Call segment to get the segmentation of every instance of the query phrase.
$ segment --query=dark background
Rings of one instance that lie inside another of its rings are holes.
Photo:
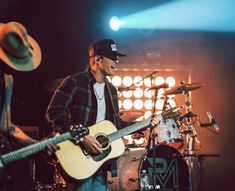
[[[153,0],[145,1],[137,0],[133,1],[129,0],[110,1],[106,0],[88,0],[84,1],[70,0],[31,1],[27,0],[0,0],[0,22],[18,21],[26,27],[29,34],[37,40],[41,47],[43,57],[41,66],[35,71],[28,73],[16,73],[13,106],[13,118],[16,124],[38,126],[40,130],[40,136],[43,137],[51,132],[51,126],[46,122],[44,114],[52,94],[44,89],[46,82],[83,70],[88,62],[87,49],[91,41],[101,38],[114,38],[119,48],[129,56],[121,61],[119,68],[124,68],[130,65],[134,68],[143,67],[156,69],[161,68],[191,68],[192,82],[205,82],[206,86],[192,93],[193,111],[201,116],[201,120],[207,121],[206,111],[211,111],[216,118],[222,130],[222,135],[216,135],[204,129],[198,129],[199,137],[203,146],[200,153],[217,153],[222,155],[218,158],[206,158],[204,165],[203,190],[232,190],[234,171],[234,137],[235,129],[234,125],[235,87],[235,33],[222,33],[175,31],[167,31],[121,30],[117,32],[112,32],[108,25],[109,18],[113,15],[123,16],[143,10],[169,1],[161,1]],[[149,57],[150,53],[154,56]]]

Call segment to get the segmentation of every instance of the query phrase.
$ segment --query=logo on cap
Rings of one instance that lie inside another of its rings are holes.
[[[112,51],[117,51],[117,49],[116,44],[111,44],[111,47]]]

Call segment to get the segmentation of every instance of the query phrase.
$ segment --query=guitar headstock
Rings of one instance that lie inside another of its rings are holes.
[[[83,138],[85,136],[89,134],[89,130],[88,128],[83,126],[81,124],[79,125],[71,125],[70,129],[70,133],[73,139],[77,141],[75,142],[80,142]]]

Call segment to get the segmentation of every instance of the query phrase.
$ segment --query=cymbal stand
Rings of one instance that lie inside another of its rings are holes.
[[[168,101],[169,97],[168,96],[164,96],[164,102],[163,106],[162,111],[166,111],[168,109],[172,108]]]
[[[189,91],[184,91],[185,98],[186,112],[187,112],[184,116],[186,119],[184,123],[185,123],[186,129],[184,132],[184,133],[186,136],[186,142],[187,146],[186,155],[188,156],[187,159],[189,167],[189,184],[190,182],[189,189],[191,191],[193,191],[192,173],[193,169],[193,156],[192,156],[195,149],[195,141],[200,147],[200,142],[197,136],[197,132],[196,129],[193,124],[195,124],[191,121],[193,121],[193,117],[198,116],[192,112],[191,109],[191,105]],[[185,154],[185,151],[184,152]]]
[[[156,144],[155,139],[154,135],[153,137],[152,134],[153,129],[151,126],[150,130],[147,146],[146,145],[147,149],[147,153],[149,153],[152,147],[153,166],[153,171],[151,172],[153,172],[151,176],[152,178],[152,187],[154,191],[156,187],[156,169],[155,171],[156,167],[156,153],[154,149]],[[156,104],[158,92],[158,90],[155,90],[155,91],[152,101],[153,105],[152,103],[152,118],[156,117],[154,116],[156,112]],[[150,78],[151,82],[153,81],[152,78],[153,78],[151,74]]]

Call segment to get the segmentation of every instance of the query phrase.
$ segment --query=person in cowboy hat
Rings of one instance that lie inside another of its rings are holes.
[[[26,30],[24,26],[17,22],[10,22],[6,23],[0,23],[0,141],[1,147],[4,150],[12,149],[11,140],[15,140],[16,142],[26,146],[38,142],[27,135],[11,121],[11,101],[13,90],[13,75],[14,71],[27,72],[35,70],[40,65],[42,56],[41,54],[41,50],[38,44],[32,37],[28,35]],[[5,185],[8,190],[15,191],[15,190],[20,191],[29,191],[34,189],[32,179],[29,173],[22,171],[20,173],[16,171],[16,167],[24,168],[26,164],[21,161],[17,161],[13,163],[6,166],[7,173],[10,175],[11,179],[10,183]],[[49,154],[52,154],[57,148],[56,146],[50,145],[48,149]]]
[[[113,122],[118,129],[125,127],[132,123],[125,122],[120,119],[119,112],[117,89],[108,81],[106,77],[115,75],[116,68],[120,57],[125,55],[118,52],[115,42],[111,39],[100,39],[90,44],[88,49],[89,61],[89,66],[85,71],[70,76],[65,79],[55,92],[48,107],[46,115],[49,122],[53,124],[57,131],[62,132],[66,132],[71,124],[81,124],[86,127],[91,126],[105,119]],[[75,191],[107,191],[107,170],[112,170],[112,174],[115,175],[116,171],[116,162],[115,160],[103,165],[90,177],[81,181],[79,185],[75,185]],[[93,155],[102,154],[102,145],[98,142],[96,138],[90,135],[86,135],[81,143],[85,150]],[[151,124],[154,126],[158,124],[159,120],[153,120]],[[86,166],[81,166],[81,168],[86,168]]]

